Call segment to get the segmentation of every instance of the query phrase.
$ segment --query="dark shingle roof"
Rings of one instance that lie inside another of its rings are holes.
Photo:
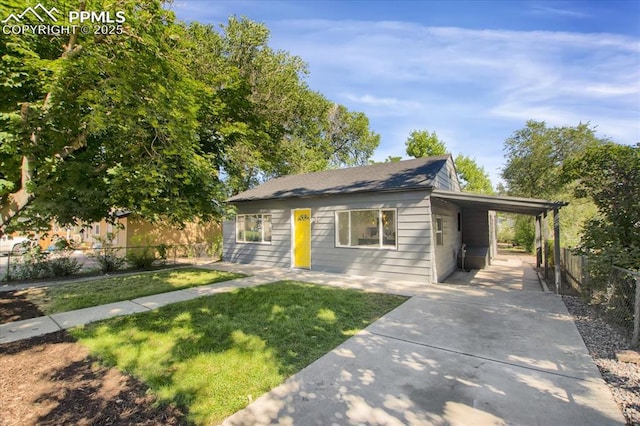
[[[388,191],[398,191],[414,189],[431,189],[434,178],[447,161],[450,156],[444,155],[397,162],[375,164],[373,165],[286,176],[270,180],[261,185],[238,194],[228,199],[229,202],[298,197],[308,197],[335,194],[345,194],[361,192]]]

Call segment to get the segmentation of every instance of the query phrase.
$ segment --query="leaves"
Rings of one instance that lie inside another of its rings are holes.
[[[488,175],[485,171],[483,167],[479,166],[473,158],[459,154],[454,161],[462,190],[469,192],[493,194],[493,188]],[[416,158],[443,155],[448,151],[444,142],[440,140],[435,132],[429,132],[426,130],[413,130],[409,136],[405,144],[407,154]],[[389,157],[388,161],[394,161],[392,157]]]
[[[8,223],[29,228],[55,219],[61,224],[96,221],[113,213],[117,209],[126,209],[152,220],[162,218],[179,224],[197,217],[208,219],[222,215],[221,204],[229,194],[241,191],[267,178],[284,174],[366,163],[380,140],[370,129],[365,114],[350,112],[309,89],[305,83],[306,65],[300,58],[268,47],[269,32],[265,25],[233,17],[220,29],[196,23],[188,25],[176,22],[172,12],[164,9],[161,1],[120,0],[115,3],[93,0],[85,3],[86,10],[124,10],[123,34],[110,36],[76,35],[67,38],[0,34],[0,91],[0,143],[0,232],[6,232]],[[10,2],[11,9],[22,10],[24,3]]]
[[[407,155],[411,156],[415,158],[419,158],[446,154],[447,150],[444,143],[440,141],[435,131],[430,133],[426,130],[413,130],[405,143]]]
[[[486,172],[483,167],[478,165],[474,159],[465,155],[459,154],[455,159],[455,164],[459,179],[463,190],[469,192],[487,194],[493,194],[494,192],[491,182]]]
[[[589,147],[582,155],[566,163],[563,170],[568,177],[578,180],[575,189],[576,196],[590,198],[595,204],[598,210],[598,215],[586,223],[580,248],[583,252],[600,256],[605,255],[609,261],[623,267],[634,269],[640,269],[640,145],[630,146],[609,142],[601,145]]]
[[[582,123],[574,127],[547,127],[545,122],[530,120],[523,129],[514,132],[512,136],[506,140],[504,146],[506,161],[506,165],[502,172],[502,177],[507,182],[509,195],[538,198],[552,198],[562,191],[567,182],[562,176],[562,166],[564,162],[583,152],[587,147],[598,144],[603,141],[595,136],[595,128],[586,123]]]

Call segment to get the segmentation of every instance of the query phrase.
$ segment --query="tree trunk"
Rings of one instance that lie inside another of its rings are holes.
[[[34,195],[28,191],[28,184],[32,181],[34,170],[33,158],[29,155],[24,155],[22,159],[21,172],[21,185],[19,190],[8,195],[6,202],[0,206],[0,236],[5,235],[5,230],[9,223],[21,213],[29,204],[33,200]],[[72,145],[66,146],[60,151],[53,157],[63,160],[73,152],[84,146],[86,142],[86,132],[83,132]],[[77,40],[77,34],[73,33],[70,37],[68,42],[62,55],[63,58],[70,58],[78,54],[81,50],[82,46],[76,44]],[[21,119],[27,126],[30,104],[26,102],[21,105]],[[50,104],[51,92],[45,96],[42,111],[46,114]],[[37,130],[34,130],[31,134],[30,141],[33,146],[37,145],[39,137]],[[84,10],[84,2],[81,2],[81,9]]]

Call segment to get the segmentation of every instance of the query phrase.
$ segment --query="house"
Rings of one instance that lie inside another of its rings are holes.
[[[79,248],[92,248],[108,240],[114,247],[130,247],[156,245],[185,245],[202,244],[210,246],[221,233],[220,226],[218,222],[190,222],[181,228],[165,223],[152,223],[136,215],[125,211],[116,213],[116,224],[109,223],[106,219],[86,225],[82,225],[63,227],[53,223],[49,232],[39,240],[42,247],[46,248],[55,241],[58,236],[74,242]]]
[[[539,220],[550,211],[557,213],[562,204],[543,200],[490,196],[461,192],[453,159],[450,154],[404,161],[280,177],[229,198],[228,203],[235,205],[237,215],[223,223],[223,260],[238,263],[249,263],[271,267],[294,268],[411,280],[427,283],[440,282],[465,262],[465,267],[481,268],[490,263],[497,252],[496,235],[496,211],[535,215]],[[540,240],[546,233],[540,232]]]

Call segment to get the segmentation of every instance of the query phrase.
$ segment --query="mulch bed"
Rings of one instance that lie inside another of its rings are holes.
[[[187,425],[183,412],[172,406],[159,407],[154,404],[154,398],[148,394],[145,385],[113,368],[101,366],[89,356],[87,349],[76,343],[73,338],[64,331],[20,341],[0,345],[0,405],[2,409],[0,425],[58,425],[62,424],[85,425]]]
[[[16,291],[0,292],[0,324],[39,317],[45,314],[34,304],[28,300],[26,296],[30,290],[14,290]]]

